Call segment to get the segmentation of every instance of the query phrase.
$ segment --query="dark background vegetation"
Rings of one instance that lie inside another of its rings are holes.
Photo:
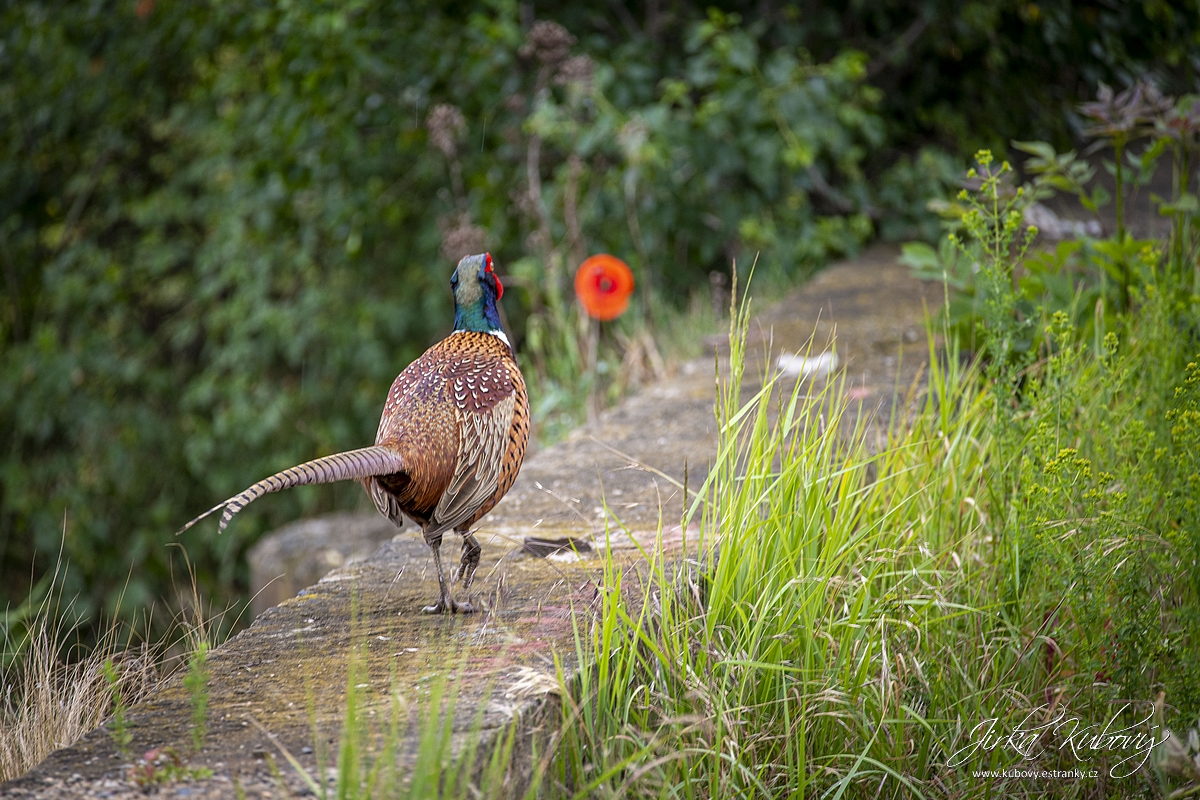
[[[390,2],[368,1],[94,2],[9,2],[0,6],[0,581],[6,601],[18,605],[63,550],[71,566],[66,589],[86,609],[135,611],[171,594],[173,533],[186,519],[264,475],[314,456],[372,442],[382,397],[397,371],[450,327],[449,271],[464,250],[487,247],[512,281],[505,308],[537,392],[548,397],[555,373],[543,363],[569,271],[583,254],[607,249],[629,260],[641,285],[673,299],[707,287],[709,273],[760,251],[768,268],[796,277],[874,237],[929,237],[938,229],[923,204],[946,189],[974,148],[1036,138],[1069,148],[1080,130],[1074,108],[1103,82],[1121,86],[1146,76],[1173,95],[1194,90],[1200,28],[1195,5],[1179,2],[770,2],[705,4],[656,0],[636,3]],[[227,600],[246,589],[242,552],[264,531],[289,519],[359,502],[357,486],[296,491],[253,506],[223,537],[201,525],[181,537],[206,593]]]

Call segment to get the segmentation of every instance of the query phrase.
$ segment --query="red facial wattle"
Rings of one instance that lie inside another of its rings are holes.
[[[503,286],[501,282],[494,272],[494,266],[492,257],[489,253],[485,253],[485,272],[491,275],[495,284],[496,290],[496,299],[501,300],[503,293]]]

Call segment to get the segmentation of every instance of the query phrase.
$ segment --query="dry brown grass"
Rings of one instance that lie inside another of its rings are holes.
[[[106,665],[111,661],[116,673],[116,689],[126,707],[140,702],[194,652],[202,640],[215,646],[223,613],[211,614],[200,594],[185,552],[184,562],[191,586],[177,590],[174,605],[178,610],[166,629],[170,632],[154,644],[136,644],[137,636],[128,625],[115,622],[107,625],[94,643],[85,645],[80,634],[83,621],[76,619],[70,602],[64,605],[60,589],[66,569],[61,561],[47,581],[49,589],[41,602],[31,600],[14,612],[6,612],[0,622],[3,646],[0,656],[0,783],[28,772],[56,749],[68,746],[107,721],[115,709],[114,687],[106,675]],[[149,631],[152,627],[148,618],[142,628]]]
[[[71,642],[75,631],[51,614],[55,607],[45,602],[25,628],[23,641],[6,643],[7,666],[0,675],[3,696],[0,700],[0,782],[22,775],[55,750],[69,745],[104,722],[114,710],[114,692],[105,675],[105,665],[110,659],[118,672],[117,688],[126,703],[136,703],[159,683],[154,650],[144,645],[132,651],[123,650],[121,632],[116,626],[110,627],[95,646],[82,653],[79,645]]]

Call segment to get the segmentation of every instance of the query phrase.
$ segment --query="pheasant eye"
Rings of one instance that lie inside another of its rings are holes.
[[[485,271],[489,273],[493,273],[493,260],[489,252],[485,256]]]

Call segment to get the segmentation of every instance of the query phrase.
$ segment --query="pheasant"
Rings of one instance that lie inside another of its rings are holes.
[[[266,494],[300,485],[360,480],[380,513],[401,526],[406,516],[421,526],[426,543],[431,547],[439,584],[439,600],[422,610],[428,613],[474,612],[471,603],[454,601],[450,586],[461,579],[465,592],[470,586],[480,559],[481,546],[469,529],[511,489],[522,463],[529,435],[529,407],[525,383],[500,322],[497,305],[504,291],[489,254],[461,258],[450,281],[455,301],[455,330],[404,369],[393,382],[382,414],[374,446],[318,458],[266,478],[188,522],[180,532],[220,510],[219,532],[249,503]],[[448,583],[439,551],[446,531],[458,532],[463,538],[459,568]]]

